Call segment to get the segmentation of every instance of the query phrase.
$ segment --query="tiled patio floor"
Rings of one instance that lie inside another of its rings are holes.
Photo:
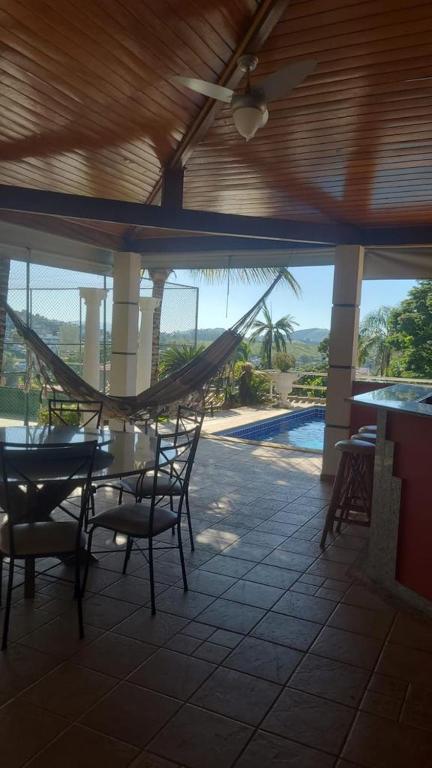
[[[350,529],[321,554],[317,543],[329,489],[318,482],[319,457],[272,449],[202,440],[195,469],[192,505],[197,544],[195,554],[188,556],[189,594],[182,593],[177,551],[161,553],[156,564],[158,615],[150,617],[147,571],[139,552],[132,556],[128,576],[121,576],[122,556],[106,555],[92,570],[85,608],[86,640],[78,642],[75,611],[69,586],[41,581],[34,603],[24,602],[18,589],[12,620],[12,642],[0,661],[0,759],[2,768],[124,768],[172,768],[180,765],[189,768],[356,768],[425,768],[432,765],[432,624],[396,610],[352,577],[353,564],[365,542],[362,529]],[[98,491],[98,505],[111,500]]]

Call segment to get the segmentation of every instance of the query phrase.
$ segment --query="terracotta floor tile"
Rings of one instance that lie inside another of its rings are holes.
[[[230,576],[215,573],[211,573],[204,570],[198,569],[188,575],[188,581],[189,589],[199,593],[210,595],[217,597],[221,595],[234,584],[236,583],[236,579]],[[182,587],[182,583],[180,580],[176,586],[180,588]]]
[[[304,583],[299,580],[293,584],[290,588],[290,592],[296,592],[305,595],[314,596],[319,589],[314,585]]]
[[[406,724],[432,732],[432,680],[425,680],[425,686],[414,684],[409,686],[408,693],[402,712],[401,721]]]
[[[174,763],[173,762],[157,756],[146,751],[142,753],[138,758],[131,763],[130,768],[178,768],[178,764]]]
[[[429,768],[432,763],[432,734],[422,730],[395,723],[388,719],[360,712],[350,733],[343,751],[343,757],[368,768],[407,768],[411,766],[417,768]]]
[[[321,558],[321,559],[316,560],[310,568],[308,572],[316,575],[339,580],[351,580],[348,573],[350,566]]]
[[[6,653],[0,653],[0,694],[4,695],[4,700],[14,696],[20,691],[32,684],[56,667],[60,662],[58,657],[48,655],[37,650],[18,643],[14,643],[9,645]]]
[[[415,617],[408,614],[399,614],[396,618],[395,623],[389,638],[390,642],[414,648],[432,653],[432,620],[427,618]]]
[[[255,562],[227,556],[218,555],[213,558],[202,565],[200,570],[203,570],[237,578],[239,578],[243,576],[254,567]]]
[[[253,628],[264,615],[264,610],[254,607],[219,598],[204,611],[200,615],[200,619],[204,623],[212,624],[216,627],[242,633],[247,633]]]
[[[184,634],[178,633],[166,642],[164,647],[174,651],[177,651],[188,655],[193,653],[198,646],[201,646],[202,640],[188,636]]]
[[[333,611],[335,606],[330,602],[317,597],[310,596],[289,591],[273,606],[273,611],[319,623],[325,623]]]
[[[87,622],[93,626],[103,629],[110,629],[137,610],[137,605],[123,600],[114,599],[105,595],[94,595],[85,600],[84,606],[85,614]]]
[[[67,768],[94,768],[100,765],[106,768],[127,768],[138,753],[137,749],[120,741],[98,733],[78,725],[74,725],[53,742],[42,752],[30,762],[29,768]]]
[[[293,674],[289,681],[289,687],[301,690],[308,693],[315,694],[339,703],[354,707],[358,706],[369,679],[369,672],[365,670],[338,661],[317,656],[308,653]]]
[[[423,651],[405,646],[388,643],[384,649],[378,665],[377,671],[382,674],[399,678],[407,681],[416,682],[422,685],[425,680],[432,680],[432,655]]]
[[[365,587],[354,584],[347,591],[342,602],[353,605],[373,610],[381,611],[393,617],[395,612],[391,605],[387,604],[381,597]]]
[[[296,533],[299,527],[298,525],[292,525],[276,522],[271,520],[267,520],[259,525],[256,529],[258,531],[262,531],[272,533],[283,536],[288,537]]]
[[[84,647],[71,658],[73,662],[82,666],[104,673],[113,677],[122,678],[131,672],[156,651],[156,647],[133,639],[128,637],[108,632],[89,645]]]
[[[215,627],[195,621],[190,621],[192,622],[187,623],[181,631],[181,633],[190,637],[196,638],[202,640],[208,639],[215,631]]]
[[[230,600],[262,608],[271,608],[284,593],[284,590],[279,588],[260,584],[252,581],[244,580],[239,580],[224,594],[224,598]]]
[[[299,651],[252,637],[247,637],[238,645],[224,661],[224,666],[260,677],[281,684],[286,683],[293,671],[299,663],[303,656]]]
[[[104,674],[67,662],[44,677],[34,685],[24,691],[22,697],[34,705],[42,707],[54,713],[70,719],[76,719],[106,693],[117,684],[117,680]]]
[[[160,649],[138,669],[132,675],[129,680],[133,683],[172,697],[185,700],[192,694],[215,669],[214,665],[202,660],[166,649]]]
[[[157,611],[156,615],[152,616],[149,608],[145,607],[140,609],[126,619],[115,627],[115,632],[142,641],[157,645],[162,645],[175,634],[184,628],[188,622],[184,618],[170,614],[161,611]]]
[[[317,636],[321,629],[321,625],[316,623],[272,612],[269,612],[253,630],[251,634],[256,637],[273,642],[288,646],[295,649],[303,651],[308,650]]]
[[[324,561],[327,561],[350,565],[355,563],[359,558],[360,552],[356,550],[343,548],[344,547],[338,547],[336,543],[327,548],[320,558]]]
[[[279,567],[261,564],[259,564],[247,573],[247,580],[283,589],[287,589],[302,575],[300,571],[294,571]]]
[[[295,736],[296,740],[308,746],[337,755],[343,744],[347,733],[355,714],[354,709],[301,692],[286,688],[266,717],[262,724],[262,729],[283,736],[289,734]]]
[[[149,750],[169,759],[182,763],[191,768],[230,768],[253,732],[250,727],[221,716],[187,704],[168,724],[149,745]]]
[[[182,589],[171,587],[157,598],[157,608],[162,611],[180,616],[186,618],[193,619],[215,600],[213,596],[195,592],[190,590],[186,592]]]
[[[268,681],[230,669],[226,669],[219,667],[208,679],[193,696],[191,702],[196,705],[251,725],[257,725],[261,720],[281,690],[280,686]]]
[[[381,640],[385,639],[392,622],[392,616],[386,612],[376,611],[346,604],[339,604],[328,622],[329,626],[347,630]]]
[[[5,768],[17,768],[21,766],[61,732],[68,725],[68,721],[43,709],[34,706],[28,702],[21,699],[10,702],[0,709],[0,729],[1,761]]]
[[[381,641],[350,632],[329,627],[325,627],[310,650],[315,654],[367,669],[373,669],[376,662],[382,646]]]
[[[366,712],[384,717],[397,721],[399,718],[403,703],[405,699],[408,687],[406,682],[396,678],[374,673],[372,676],[360,706],[361,710]]]
[[[127,574],[104,589],[101,593],[101,595],[121,600],[141,606],[147,604],[150,599],[150,583],[148,579],[141,578]],[[155,582],[155,591],[157,595],[167,589],[167,585]]]
[[[96,639],[102,632],[102,630],[92,626],[87,625],[85,628],[85,638],[80,640],[79,635],[77,618],[74,611],[54,619],[21,639],[21,643],[41,651],[63,659],[67,659],[85,645]]]
[[[194,657],[208,661],[216,664],[220,664],[230,652],[231,649],[212,642],[206,641],[197,648],[194,652]]]
[[[242,639],[243,641],[244,635],[242,634],[228,631],[223,629],[219,629],[214,632],[210,639],[212,643],[217,643],[226,647],[231,648],[235,648]]]
[[[287,551],[284,549],[275,549],[272,553],[267,556],[263,561],[264,564],[286,568],[291,570],[304,571],[314,562],[315,558],[308,556]]]
[[[122,683],[82,718],[82,724],[107,735],[141,748],[145,746],[149,741],[172,716],[182,704],[178,701],[129,683]]]
[[[258,731],[236,764],[236,768],[291,768],[333,768],[334,758],[303,745],[262,731]]]

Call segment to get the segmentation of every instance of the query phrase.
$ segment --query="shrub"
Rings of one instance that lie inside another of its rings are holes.
[[[291,353],[281,351],[274,356],[275,368],[282,372],[286,372],[293,369],[295,367],[296,361],[295,357]]]

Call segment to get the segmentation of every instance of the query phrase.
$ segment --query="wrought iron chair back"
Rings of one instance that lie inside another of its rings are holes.
[[[84,427],[91,426],[95,428],[99,428],[101,422],[103,403],[99,401],[64,400],[58,400],[50,399],[48,403],[49,417],[49,426],[71,426],[71,417],[77,415],[77,425]]]
[[[47,501],[52,509],[56,499],[62,501],[75,487],[81,487],[80,513],[78,519],[77,536],[79,542],[91,488],[91,475],[97,443],[96,440],[78,444],[69,444],[29,445],[23,448],[22,444],[0,443],[0,493],[3,510],[7,515],[11,557],[16,556],[14,541],[14,526],[24,522],[36,522],[47,518]]]
[[[153,519],[156,507],[161,504],[166,502],[166,482],[168,477],[169,482],[178,486],[179,490],[177,497],[177,513],[180,518],[184,497],[187,490],[198,443],[200,431],[199,424],[188,429],[171,433],[166,433],[157,437],[155,470],[153,478],[153,485],[151,498],[150,531],[153,531]],[[137,482],[138,500],[142,500],[139,493],[139,481]],[[148,489],[145,494],[148,496]]]

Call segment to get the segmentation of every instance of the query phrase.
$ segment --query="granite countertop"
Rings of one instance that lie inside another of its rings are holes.
[[[428,417],[432,417],[432,387],[424,385],[395,384],[387,387],[354,396],[349,399],[350,401],[360,405],[370,406]],[[423,401],[427,399],[431,401],[428,403]]]

